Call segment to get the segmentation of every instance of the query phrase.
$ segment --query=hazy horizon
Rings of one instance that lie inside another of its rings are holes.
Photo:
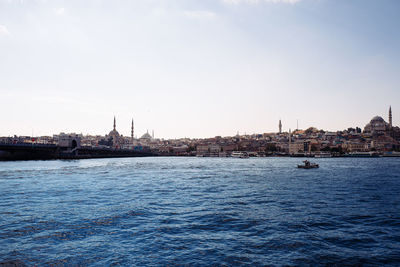
[[[50,135],[64,132],[103,135],[111,131],[114,115],[117,120],[117,131],[129,137],[132,117],[135,122],[135,135],[139,137],[147,131],[154,131],[157,138],[201,138],[242,134],[278,132],[278,119],[282,119],[283,131],[295,128],[298,119],[300,129],[314,127],[328,131],[342,130],[351,127],[363,127],[375,116],[382,116],[387,122],[389,105],[393,106],[393,125],[400,125],[400,108],[394,100],[400,98],[400,63],[399,0],[203,0],[151,0],[126,1],[0,0],[0,136],[23,135]]]

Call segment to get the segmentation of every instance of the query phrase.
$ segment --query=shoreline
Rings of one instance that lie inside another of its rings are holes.
[[[144,157],[194,157],[217,158],[235,158],[228,153],[220,154],[200,154],[196,155],[170,154],[159,153],[148,151],[140,151],[124,149],[100,148],[93,147],[65,148],[54,145],[18,145],[12,144],[4,145],[0,145],[0,161],[15,161],[38,160],[68,160],[85,159],[108,158]],[[300,153],[291,155],[284,153],[277,153],[267,154],[255,152],[246,152],[242,151],[239,153],[246,153],[251,158],[285,157],[298,158],[313,158],[317,159],[324,158],[336,158],[340,157],[355,158],[366,158],[389,157],[400,157],[400,152],[353,152],[345,154],[333,153],[328,153],[324,152],[320,153]]]

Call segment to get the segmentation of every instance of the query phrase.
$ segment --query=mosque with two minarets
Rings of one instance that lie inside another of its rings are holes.
[[[144,134],[138,139],[137,140],[134,136],[134,122],[132,118],[131,127],[131,136],[129,137],[124,137],[124,136],[119,134],[119,133],[116,129],[116,119],[114,115],[113,131],[112,129],[105,137],[106,137],[104,144],[111,147],[116,149],[123,148],[133,148],[134,146],[143,145],[147,145],[154,140],[154,130],[152,135],[149,134],[148,131]]]

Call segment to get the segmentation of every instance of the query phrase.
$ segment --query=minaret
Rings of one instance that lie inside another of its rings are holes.
[[[131,141],[133,144],[134,136],[134,122],[132,118],[131,131]]]
[[[290,150],[291,146],[291,129],[289,129],[289,155],[291,150],[291,148]]]
[[[279,122],[279,133],[282,133],[282,124],[280,119]]]
[[[154,140],[154,130],[152,130],[152,137]]]
[[[114,115],[114,119],[113,130],[116,131],[116,119]]]
[[[392,112],[391,107],[390,105],[389,112],[389,125],[391,129],[392,127]]]

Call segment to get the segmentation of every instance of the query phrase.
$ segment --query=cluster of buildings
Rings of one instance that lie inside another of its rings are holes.
[[[132,119],[131,136],[123,136],[116,130],[116,120],[114,116],[113,129],[107,134],[103,136],[99,135],[95,136],[89,135],[61,133],[57,135],[33,138],[28,136],[0,137],[0,143],[23,144],[62,145],[67,144],[82,147],[96,147],[116,150],[121,149],[154,152],[160,155],[191,156],[205,156],[222,157],[229,156],[235,151],[246,151],[250,156],[287,155],[320,155],[324,154],[337,155],[359,152],[377,152],[400,151],[400,128],[392,125],[392,111],[389,107],[388,123],[381,116],[376,116],[362,129],[357,127],[335,132],[321,130],[311,127],[305,130],[298,129],[287,132],[282,132],[282,123],[279,119],[279,131],[275,133],[270,133],[246,135],[239,135],[227,137],[218,136],[204,139],[193,139],[187,138],[166,140],[154,138],[154,130],[152,136],[147,132],[139,138],[134,138],[134,123]]]
[[[245,151],[252,155],[260,156],[273,155],[339,155],[355,153],[375,152],[382,153],[392,151],[400,151],[400,128],[392,125],[392,112],[390,106],[389,110],[388,123],[381,116],[376,116],[362,129],[357,127],[348,129],[341,131],[332,132],[321,130],[311,127],[305,130],[295,129],[297,130],[286,132],[282,132],[282,124],[280,120],[278,126],[280,130],[276,133],[270,133],[247,135],[239,135],[232,137],[219,137],[197,140],[196,143],[191,145],[196,147],[196,155],[201,156],[223,156],[231,154],[234,151]]]

